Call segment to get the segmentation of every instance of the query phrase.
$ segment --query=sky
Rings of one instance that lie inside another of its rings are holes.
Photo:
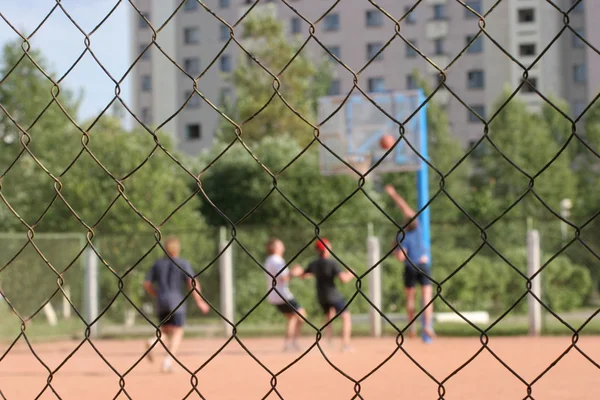
[[[83,34],[77,29],[60,8],[57,8],[30,40],[31,46],[42,51],[50,66],[50,70],[61,77],[71,66],[85,49]],[[122,77],[130,66],[129,14],[132,9],[128,1],[124,0],[110,17],[90,38],[91,48],[109,73],[118,80]],[[79,115],[80,119],[90,118],[99,114],[114,97],[115,85],[106,75],[90,55],[86,54],[83,58],[64,80],[64,85],[76,91],[83,89],[83,98]],[[0,0],[0,12],[17,30],[31,34],[56,4],[56,0]],[[62,0],[61,4],[82,29],[88,33],[93,30],[118,2],[118,0]],[[19,38],[4,20],[0,19],[0,45]],[[121,87],[121,93],[126,102],[131,104],[131,92],[129,86],[130,79],[126,79]]]

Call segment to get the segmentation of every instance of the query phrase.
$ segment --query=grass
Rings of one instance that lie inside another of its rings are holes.
[[[26,331],[27,337],[33,340],[83,339],[86,325],[76,316],[66,319],[59,319],[59,323],[55,326],[49,325],[42,313],[26,324]],[[113,338],[117,339],[146,337],[153,334],[151,326],[139,324],[131,328],[125,328],[121,325],[113,323],[103,318],[100,322],[100,330],[102,338]],[[506,317],[487,332],[488,336],[520,336],[528,334],[528,325],[527,316],[518,315]],[[195,319],[191,318],[188,322],[186,336],[193,337],[223,336],[223,326],[219,318],[207,318]],[[242,323],[238,328],[238,334],[242,337],[278,336],[284,333],[284,323],[270,323],[260,324]],[[21,333],[20,320],[11,312],[9,308],[0,306],[0,318],[3,322],[0,326],[0,341],[12,341]],[[436,324],[435,329],[439,336],[452,337],[478,337],[481,333],[469,325],[461,323]],[[550,315],[545,314],[542,335],[573,335],[572,331]],[[579,312],[566,315],[565,319],[573,328],[578,329],[586,320],[585,315],[590,315],[594,310],[584,310]],[[600,314],[584,327],[579,335],[600,335]],[[370,327],[365,324],[355,324],[353,328],[353,335],[358,337],[370,335]],[[383,333],[387,336],[393,336],[397,334],[393,327],[384,322]],[[341,326],[338,321],[334,326],[334,331],[339,335]],[[479,326],[483,330],[487,327]],[[309,330],[305,329],[308,335]]]
[[[508,319],[506,321],[502,321],[487,332],[488,336],[520,336],[527,335],[529,331],[528,322],[516,321]],[[477,337],[481,333],[467,324],[457,323],[445,323],[435,325],[436,332],[439,336],[450,337]],[[284,332],[283,325],[242,325],[238,330],[240,336],[249,337],[256,337],[266,335],[283,335]],[[542,334],[551,336],[568,335],[572,335],[573,332],[556,320],[548,320],[543,328]],[[580,335],[600,335],[600,318],[594,318],[580,333]],[[370,327],[366,325],[355,325],[353,328],[353,336],[366,336],[370,335]],[[383,334],[392,336],[397,334],[396,330],[388,325],[383,326]],[[577,330],[585,321],[584,319],[566,321]],[[338,335],[340,332],[340,323],[334,324],[334,330]],[[479,327],[483,330],[486,327]]]
[[[55,326],[50,326],[42,312],[33,319],[25,324],[25,332],[28,338],[34,340],[40,339],[49,341],[52,340],[69,339],[78,336],[82,337],[85,329],[85,324],[76,316],[66,319],[59,319],[59,323]],[[4,302],[0,302],[0,319],[2,322],[0,325],[0,340],[5,341],[13,341],[21,332],[21,321],[8,307]]]

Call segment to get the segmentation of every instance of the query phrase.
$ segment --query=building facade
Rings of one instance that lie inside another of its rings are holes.
[[[452,92],[485,118],[497,110],[497,101],[505,89],[515,90],[522,81],[527,67],[529,82],[547,97],[561,97],[569,103],[572,115],[580,113],[600,91],[600,56],[568,29],[556,38],[565,25],[564,15],[545,0],[498,0],[464,0],[465,4],[480,14],[490,13],[485,19],[485,29],[489,36],[481,35],[476,39],[481,23],[477,15],[454,0],[424,0],[414,7],[414,0],[380,0],[377,4],[395,18],[406,17],[399,23],[399,36],[394,21],[369,3],[361,0],[344,0],[317,23],[315,35],[321,43],[311,39],[304,50],[316,59],[329,56],[322,44],[346,66],[331,58],[336,72],[329,94],[343,94],[352,89],[354,76],[346,67],[357,73],[359,84],[366,92],[415,89],[414,71],[418,71],[435,86],[439,82],[440,73],[431,63],[446,71],[446,82],[451,91],[441,89],[434,98],[447,109],[453,135],[465,146],[481,137],[484,125],[456,99]],[[132,12],[132,59],[140,58],[133,71],[134,111],[142,121],[172,134],[179,149],[191,155],[211,147],[216,130],[223,119],[208,102],[193,93],[194,81],[189,76],[201,76],[196,87],[217,108],[221,100],[236,95],[226,77],[233,71],[240,52],[238,45],[230,39],[230,29],[194,0],[190,0],[181,5],[181,0],[136,0],[135,5],[151,21],[152,27],[136,12]],[[284,24],[290,38],[301,43],[309,37],[310,26],[291,8],[281,1],[262,0],[251,12],[274,13]],[[569,26],[594,45],[600,45],[595,16],[600,14],[600,2],[580,3],[569,15]],[[247,0],[205,0],[205,4],[239,33],[241,28],[236,22],[254,3]],[[333,3],[316,0],[288,0],[289,4],[309,20],[317,21]],[[534,110],[544,101],[526,85],[518,94]],[[566,10],[575,0],[557,0],[556,4]],[[375,60],[368,62],[390,40],[389,44]],[[155,35],[155,45],[148,47]]]

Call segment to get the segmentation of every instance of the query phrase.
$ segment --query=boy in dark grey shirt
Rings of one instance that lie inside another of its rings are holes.
[[[181,343],[183,337],[186,312],[183,290],[189,291],[193,290],[192,280],[194,279],[196,290],[192,291],[192,295],[199,309],[205,314],[209,311],[209,307],[199,294],[200,286],[188,261],[179,258],[180,252],[180,243],[177,238],[169,237],[165,242],[165,248],[169,256],[157,260],[148,273],[143,287],[149,295],[156,300],[156,308],[162,334],[166,336],[169,341],[168,347],[171,354],[175,355]],[[164,360],[162,368],[164,372],[170,372],[172,365],[172,358],[168,355]],[[151,353],[148,353],[148,359],[152,361]],[[147,346],[152,346],[152,340]]]
[[[319,258],[310,263],[307,268],[303,270],[299,267],[294,268],[293,275],[304,278],[314,276],[316,280],[317,295],[319,303],[325,315],[328,322],[339,313],[342,321],[342,332],[343,351],[350,350],[351,325],[351,315],[341,294],[334,283],[337,278],[343,283],[351,282],[353,275],[347,271],[342,271],[338,263],[330,257],[330,253],[331,245],[327,239],[323,238],[318,240],[315,245]],[[326,327],[328,339],[331,340],[332,330],[332,325],[330,324]]]

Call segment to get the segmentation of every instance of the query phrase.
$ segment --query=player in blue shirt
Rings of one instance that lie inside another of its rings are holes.
[[[156,261],[147,275],[144,284],[144,289],[156,302],[156,309],[159,322],[162,322],[161,333],[169,340],[168,349],[175,356],[183,338],[186,313],[183,290],[191,291],[193,287],[191,282],[195,281],[195,289],[191,294],[196,304],[203,314],[209,313],[209,306],[199,294],[200,286],[188,261],[180,258],[180,241],[173,236],[166,239],[164,247],[169,257],[165,257]],[[173,359],[167,355],[162,366],[163,372],[171,372]],[[148,359],[152,361],[151,353],[147,354]]]
[[[428,304],[432,298],[432,282],[426,277],[431,275],[431,265],[427,250],[422,239],[421,228],[417,219],[413,219],[416,213],[396,191],[392,185],[386,185],[385,190],[403,214],[405,219],[405,223],[412,220],[404,230],[404,239],[401,231],[394,244],[398,247],[395,251],[395,255],[398,260],[405,263],[404,276],[406,307],[409,321],[413,320],[415,313],[415,309],[416,287],[417,283],[421,286],[423,305]],[[424,310],[424,314],[423,340],[428,344],[435,335],[433,329],[433,303]],[[413,337],[415,333],[415,325],[413,324],[408,332]]]

